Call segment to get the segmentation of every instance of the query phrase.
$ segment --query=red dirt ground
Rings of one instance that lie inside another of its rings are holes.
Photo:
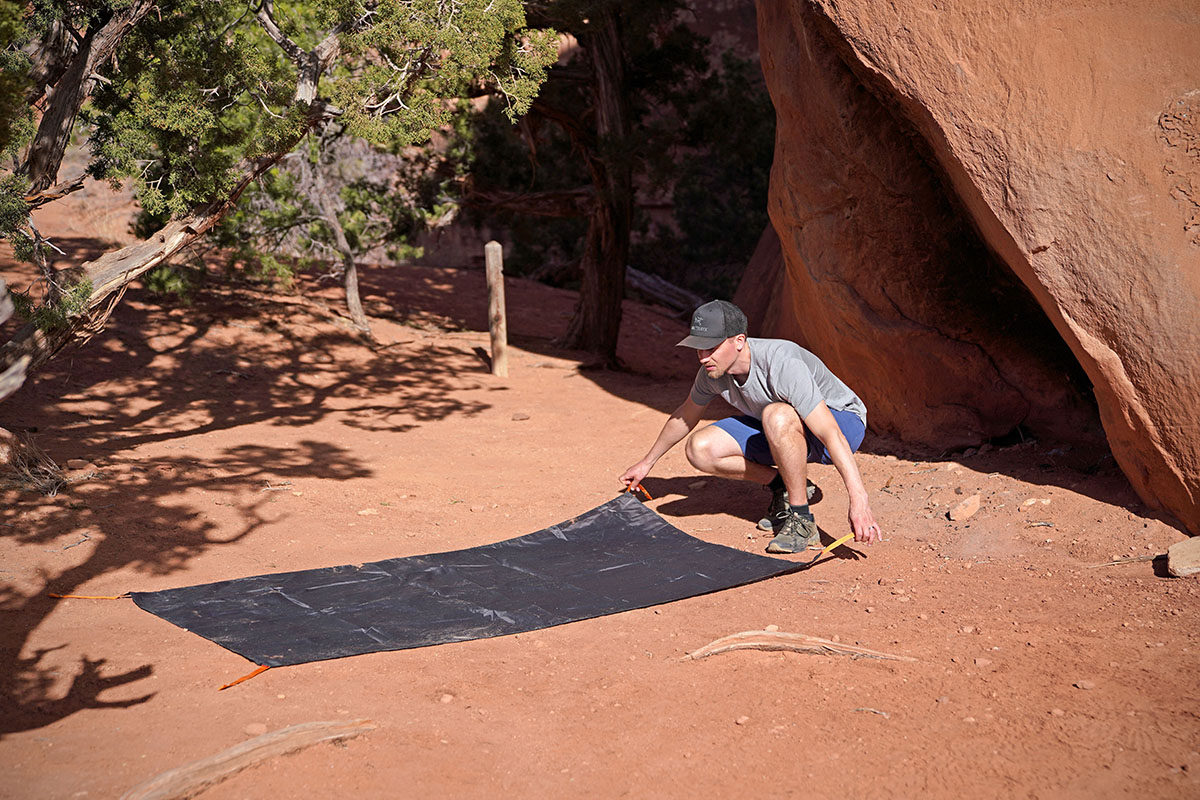
[[[858,461],[887,541],[840,553],[807,572],[671,604],[514,636],[275,669],[224,692],[216,688],[253,668],[246,660],[122,601],[51,600],[46,592],[109,595],[468,547],[530,533],[596,506],[618,492],[617,475],[642,455],[688,387],[695,357],[673,347],[685,325],[658,309],[628,302],[619,352],[630,372],[584,369],[580,356],[551,346],[573,310],[574,295],[517,279],[509,281],[510,378],[492,377],[477,350],[487,348],[484,275],[472,270],[411,268],[367,271],[363,291],[382,347],[366,347],[340,322],[336,289],[311,290],[328,305],[219,284],[189,305],[163,306],[132,290],[105,331],[82,349],[65,353],[0,408],[0,427],[36,430],[35,441],[79,479],[54,498],[8,488],[0,494],[3,678],[0,796],[7,798],[112,798],[157,775],[271,731],[309,721],[371,719],[376,729],[340,744],[324,743],[250,767],[202,794],[206,799],[329,796],[540,797],[1196,797],[1200,792],[1200,618],[1196,580],[1170,578],[1152,561],[1092,568],[1110,558],[1163,552],[1184,534],[1141,507],[1110,459],[1036,443],[936,458],[871,435]],[[660,515],[696,537],[757,553],[767,544],[752,524],[769,498],[757,487],[699,476],[676,447],[645,483]],[[915,658],[912,663],[745,650],[686,662],[681,656],[723,635],[771,626]],[[846,531],[845,490],[832,467],[814,467],[817,521],[831,537]],[[98,246],[61,215],[41,225],[81,249]],[[983,508],[966,522],[950,522],[945,510],[977,492]],[[5,277],[21,288],[29,275],[5,261]]]

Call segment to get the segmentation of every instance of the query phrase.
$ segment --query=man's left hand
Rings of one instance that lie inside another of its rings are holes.
[[[882,532],[868,504],[864,503],[858,504],[852,503],[849,512],[849,521],[854,534],[854,542],[870,544],[882,540]]]

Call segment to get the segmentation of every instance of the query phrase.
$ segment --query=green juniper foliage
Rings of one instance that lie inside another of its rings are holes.
[[[29,183],[23,176],[8,174],[0,177],[0,236],[10,241],[16,258],[25,261],[32,261],[34,257],[34,249],[33,240],[27,229],[27,222],[29,214],[29,207],[24,198]]]
[[[22,18],[22,4],[13,0],[0,0],[0,158],[7,160],[13,156],[12,142],[26,142],[32,134],[32,114],[24,100],[24,93],[28,83],[29,57],[14,46],[25,39],[25,28]]]
[[[310,130],[319,132],[332,121],[350,137],[393,153],[421,143],[451,120],[456,98],[490,84],[505,97],[510,119],[527,111],[557,53],[554,31],[527,29],[520,0],[376,0],[370,3],[341,0],[217,2],[213,0],[161,0],[125,34],[114,58],[98,67],[101,77],[75,123],[90,152],[89,175],[116,185],[131,181],[142,210],[137,231],[143,235],[210,202],[225,200],[248,172],[250,159],[275,159],[293,150]],[[21,43],[46,35],[53,23],[65,23],[81,36],[98,28],[134,1],[33,0],[28,6],[0,0],[0,30],[14,38],[0,66],[6,76]],[[394,199],[375,200],[377,185],[335,186],[347,211],[347,233],[360,243],[377,235],[365,221],[379,204],[396,229],[413,225],[404,218],[437,213],[437,202],[420,212],[398,208]],[[21,247],[22,193],[27,187],[12,173],[0,177],[0,234]],[[287,259],[269,249],[255,257],[262,273],[288,273]],[[311,203],[301,198],[274,211],[280,218],[306,214]],[[285,187],[290,179],[278,171],[262,179],[262,185]],[[180,285],[159,270],[151,282],[163,289]],[[316,79],[300,67],[323,55]],[[29,145],[31,127],[12,143],[21,150]],[[311,235],[319,239],[323,223],[313,223]],[[4,101],[7,83],[0,79],[0,102]]]
[[[26,293],[13,291],[11,295],[16,313],[22,318],[32,323],[40,330],[48,332],[66,326],[71,319],[87,310],[88,303],[93,287],[91,281],[83,280],[72,285],[53,303],[34,304]]]

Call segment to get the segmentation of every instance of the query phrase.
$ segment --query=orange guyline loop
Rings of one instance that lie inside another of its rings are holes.
[[[649,492],[647,491],[641,483],[634,485],[629,485],[625,491],[631,492],[638,491],[645,495],[647,500],[651,500],[653,499]]]

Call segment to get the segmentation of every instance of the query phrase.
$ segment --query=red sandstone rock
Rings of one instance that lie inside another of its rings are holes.
[[[978,512],[981,506],[981,498],[979,494],[974,494],[961,502],[947,512],[948,518],[953,521],[963,521],[971,517]]]
[[[1200,533],[1200,93],[1200,11],[1192,0],[1150,0],[1133,10],[1101,2],[937,3],[932,0],[759,0],[759,29],[763,66],[779,119],[769,208],[787,273],[762,332],[793,337],[816,351],[869,403],[872,427],[929,443],[976,442],[1020,424],[1061,435],[1088,425],[1087,402],[1064,376],[1066,347],[1093,384],[1101,420],[1114,456],[1144,501],[1175,513],[1193,533]]]

